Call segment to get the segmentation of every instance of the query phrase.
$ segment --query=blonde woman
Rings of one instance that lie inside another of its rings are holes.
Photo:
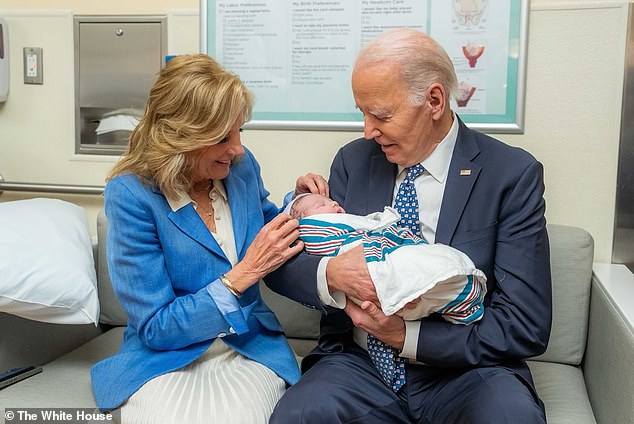
[[[100,410],[121,409],[123,423],[266,423],[274,406],[287,387],[299,378],[297,363],[275,316],[263,302],[258,289],[259,280],[302,249],[302,242],[294,243],[298,236],[297,223],[268,200],[255,157],[240,143],[241,125],[250,118],[253,99],[241,81],[206,55],[191,55],[172,58],[161,72],[150,92],[145,113],[132,134],[128,151],[110,173],[105,191],[105,209],[108,220],[107,259],[114,289],[128,316],[128,324],[119,353],[96,364],[92,370],[93,391]]]

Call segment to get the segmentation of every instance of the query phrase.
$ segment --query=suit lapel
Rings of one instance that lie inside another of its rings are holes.
[[[459,130],[448,174],[438,221],[436,232],[435,243],[450,244],[461,216],[462,216],[471,192],[481,170],[480,166],[472,161],[480,152],[471,130],[466,127],[463,122],[459,121]]]
[[[382,153],[371,157],[371,161],[368,185],[367,188],[367,207],[366,214],[383,210],[385,206],[390,206],[392,203],[393,194],[396,178],[396,172],[397,166],[387,161],[386,156]]]

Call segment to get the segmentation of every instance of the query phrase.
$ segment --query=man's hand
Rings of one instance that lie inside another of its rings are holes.
[[[351,297],[364,301],[378,301],[375,288],[370,275],[368,271],[363,250],[363,246],[359,245],[347,252],[332,258],[327,264],[326,273],[326,278],[328,285],[330,291],[340,291]]]
[[[361,302],[361,307],[351,301],[347,301],[344,310],[349,315],[352,320],[354,325],[366,331],[385,343],[401,351],[403,349],[405,338],[405,324],[402,318],[396,315],[386,316],[382,311],[375,303],[368,301]]]

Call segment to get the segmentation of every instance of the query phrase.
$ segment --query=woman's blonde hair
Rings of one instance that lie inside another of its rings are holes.
[[[175,197],[178,192],[187,191],[193,183],[190,178],[193,161],[188,153],[217,143],[227,137],[236,119],[241,118],[245,122],[251,118],[253,98],[241,80],[235,75],[222,69],[220,65],[206,54],[176,56],[171,59],[161,71],[149,94],[143,117],[131,134],[127,151],[109,173],[107,180],[124,173],[134,173],[146,182],[157,185],[166,196]]]

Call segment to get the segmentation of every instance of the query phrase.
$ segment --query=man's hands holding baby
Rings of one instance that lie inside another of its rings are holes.
[[[362,244],[344,253],[332,258],[328,263],[326,270],[326,278],[330,291],[339,291],[345,293],[347,297],[378,302],[377,294],[366,264],[364,253]]]
[[[346,294],[347,298],[362,299],[360,306],[351,301],[347,301],[344,309],[353,321],[354,325],[373,335],[384,342],[400,350],[403,348],[405,337],[405,323],[398,315],[386,316],[380,308],[376,291],[367,267],[362,244],[348,251],[331,259],[328,263],[326,270],[326,280],[331,291],[340,291]]]
[[[402,318],[396,315],[386,316],[378,305],[373,302],[367,301],[362,302],[360,306],[351,301],[347,301],[344,310],[350,317],[354,325],[362,329],[371,334],[385,343],[401,351],[403,349],[405,338],[405,324]]]

